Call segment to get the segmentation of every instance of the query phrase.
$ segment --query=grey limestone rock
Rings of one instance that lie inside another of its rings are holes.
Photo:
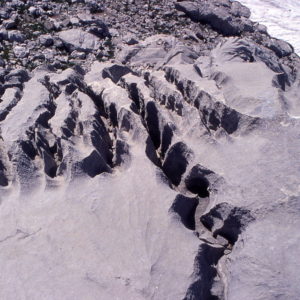
[[[250,14],[249,9],[240,4],[233,3],[229,1],[213,1],[202,0],[193,2],[189,1],[185,1],[176,3],[176,8],[184,12],[194,21],[207,23],[219,32],[225,35],[239,35],[242,31],[247,30],[246,24],[243,18],[249,18]],[[252,28],[250,25],[249,29],[252,30]]]
[[[0,276],[0,299],[11,300],[27,299],[58,300],[90,299],[171,300],[250,300],[299,299],[299,277],[300,217],[299,192],[300,60],[290,45],[269,36],[265,28],[251,21],[249,10],[238,2],[224,0],[172,1],[107,1],[8,1],[0,10],[0,49],[3,61],[0,74],[0,269],[5,276]],[[13,20],[17,21],[13,27],[7,25]]]
[[[42,35],[39,37],[39,41],[41,44],[42,45],[47,47],[52,46],[54,42],[52,36],[48,34],[49,35]]]
[[[89,52],[93,50],[96,50],[99,46],[99,39],[95,36],[91,34],[80,29],[71,29],[64,31],[60,32],[58,36],[63,42],[69,51],[77,50]]]

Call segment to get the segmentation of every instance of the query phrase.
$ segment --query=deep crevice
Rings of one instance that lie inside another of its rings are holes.
[[[216,267],[220,259],[224,254],[225,248],[221,247],[217,247],[203,243],[199,247],[198,253],[195,259],[194,264],[194,272],[193,276],[195,279],[194,283],[189,287],[185,296],[184,300],[217,300],[222,299],[222,295],[219,294],[217,295],[213,293],[213,287],[216,282],[216,279],[218,275]]]
[[[0,186],[7,186],[9,182],[6,176],[5,175],[6,168],[1,160],[0,161]]]
[[[180,195],[177,195],[170,209],[170,211],[172,211],[176,213],[180,216],[181,221],[185,227],[191,230],[195,230],[195,212],[197,207],[199,203],[199,199],[198,197],[190,198],[192,197],[187,197],[183,195],[179,194]]]
[[[156,106],[154,102],[151,101],[146,104],[145,111],[146,111],[145,118],[146,123],[148,131],[149,134],[151,138],[156,149],[160,148],[161,140],[159,124],[159,119],[158,115],[159,113]]]
[[[31,141],[21,141],[20,144],[23,151],[31,160],[34,160],[36,155],[38,154],[37,151],[33,145]]]
[[[251,222],[254,221],[254,218],[249,210],[245,208],[239,207],[235,207],[230,204],[224,202],[217,205],[213,208],[206,214],[200,217],[202,223],[207,229],[211,231],[214,237],[221,236],[227,240],[231,245],[234,245],[243,229]],[[223,224],[220,226],[220,222]]]
[[[163,129],[161,141],[161,146],[160,153],[161,159],[164,159],[165,155],[169,148],[171,144],[172,140],[174,134],[173,133],[174,129],[168,124],[166,124]]]
[[[90,155],[82,160],[81,164],[81,168],[83,172],[84,172],[92,178],[104,172],[110,172],[110,168],[109,167],[105,161],[98,152],[94,150]]]
[[[191,192],[198,195],[199,197],[204,198],[209,197],[210,193],[209,192],[210,183],[208,177],[210,175],[215,174],[215,173],[204,167],[198,164],[191,169],[185,180],[185,184],[187,189]]]
[[[182,142],[177,142],[179,143],[174,144],[169,150],[166,155],[166,158],[163,164],[163,170],[172,183],[176,186],[180,184],[182,176],[185,172],[189,163],[189,161],[192,155],[192,151],[188,148],[186,144]]]

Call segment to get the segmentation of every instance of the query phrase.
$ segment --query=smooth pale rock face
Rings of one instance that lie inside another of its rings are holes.
[[[53,66],[36,68],[30,72],[22,69],[0,71],[0,261],[0,299],[11,300],[75,300],[138,299],[165,300],[250,300],[297,299],[300,292],[299,272],[300,262],[298,256],[300,245],[299,225],[300,161],[299,60],[284,43],[276,43],[249,21],[249,10],[235,1],[179,1],[175,6],[197,22],[209,36],[194,40],[162,34],[149,35],[146,39],[123,43],[123,37],[116,31],[108,47],[116,46],[113,60],[97,61],[93,51],[98,51],[101,33],[89,25],[105,29],[97,19],[82,14],[65,24],[84,24],[84,28],[67,29],[56,33],[73,58],[82,53],[90,64],[84,68],[78,65],[58,70]],[[48,38],[44,36],[44,47],[51,47]],[[95,3],[89,2],[93,10],[101,9]]]
[[[232,253],[231,257],[232,259],[229,269],[229,274],[228,281],[230,284],[228,287],[228,299],[235,299],[239,297],[243,299],[251,299],[255,293],[257,299],[275,299],[273,298],[284,299],[286,297],[290,299],[297,299],[299,292],[299,276],[297,276],[300,264],[300,260],[298,255],[300,236],[297,228],[299,228],[299,198],[293,197],[285,200],[280,207],[275,208],[272,216],[266,215],[257,223],[252,224],[242,237],[240,243]],[[264,269],[255,262],[259,261],[265,265]],[[248,241],[242,246],[242,240]],[[262,281],[261,278],[268,278],[270,279]],[[275,246],[280,242],[280,247]],[[281,244],[281,240],[286,242]],[[275,275],[278,280],[274,280]],[[278,233],[274,234],[275,230]]]
[[[77,50],[90,52],[89,51],[95,50],[98,48],[99,40],[96,36],[90,33],[84,31],[80,29],[70,29],[60,32],[58,35],[59,37],[63,42],[70,50],[70,51]]]
[[[0,242],[3,274],[1,278],[1,298],[12,299],[23,297],[33,299],[107,299],[107,297],[133,299],[207,299],[212,296],[221,299],[248,299],[255,293],[259,299],[273,299],[282,293],[289,281],[288,295],[293,297],[299,293],[299,286],[292,276],[298,263],[293,256],[282,254],[283,248],[295,254],[300,241],[294,225],[299,222],[296,197],[299,192],[299,157],[298,120],[290,118],[286,110],[271,103],[266,109],[270,114],[257,113],[255,117],[248,112],[267,105],[262,90],[267,92],[271,100],[276,101],[277,94],[286,92],[271,84],[275,73],[264,62],[230,61],[216,48],[211,57],[169,64],[168,51],[157,64],[159,70],[149,71],[142,77],[119,65],[96,63],[86,75],[71,69],[58,73],[37,70],[24,86],[20,100],[15,103],[1,124],[3,149],[1,153],[2,169],[2,202],[1,219],[4,224]],[[145,52],[144,61],[139,61],[140,66],[147,63],[153,52]],[[290,229],[279,229],[289,219]],[[273,278],[285,280],[279,286]],[[221,81],[216,72],[224,74]],[[4,99],[11,94],[8,89]],[[260,75],[261,81],[253,73]],[[278,241],[284,245],[280,249]],[[267,251],[267,258],[262,254]]]
[[[265,66],[265,64],[261,62],[248,63],[230,62],[231,63],[226,63],[216,67],[214,76],[220,76],[221,73],[222,80],[219,84],[223,86],[226,104],[245,114],[252,116],[265,117],[271,117],[281,111],[280,98],[279,100],[278,90],[272,86],[272,82],[276,74]]]

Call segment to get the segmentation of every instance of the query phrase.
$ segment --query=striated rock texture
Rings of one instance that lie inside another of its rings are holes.
[[[249,10],[239,3],[225,0],[171,1],[8,1],[1,9],[2,68],[0,72],[0,224],[0,299],[11,300],[104,300],[108,299],[199,300],[249,300],[298,299],[300,293],[299,260],[300,240],[300,159],[300,60],[288,43],[269,37],[265,27],[251,21]],[[52,52],[48,60],[39,54]],[[47,32],[37,30],[43,25]]]

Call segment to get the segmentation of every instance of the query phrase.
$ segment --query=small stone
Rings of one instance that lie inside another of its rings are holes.
[[[34,17],[39,17],[41,14],[41,12],[39,8],[31,6],[28,10],[29,14],[33,16]]]
[[[256,26],[256,29],[258,32],[266,34],[267,32],[267,27],[265,25],[259,24]]]
[[[11,42],[16,42],[21,43],[25,41],[25,37],[21,32],[16,30],[13,30],[8,32],[8,41]]]
[[[48,35],[41,35],[39,38],[39,40],[40,44],[41,44],[46,47],[52,46],[54,43],[53,39],[51,35],[47,34]]]
[[[10,29],[14,29],[16,26],[16,21],[14,20],[10,20],[12,19],[4,21],[3,22],[2,24],[4,28],[8,30]]]
[[[44,23],[44,28],[47,30],[51,31],[56,29],[56,27],[53,20],[48,19],[48,21],[47,19]]]
[[[128,45],[133,45],[138,44],[138,40],[132,35],[128,35],[123,38],[124,43],[126,43]]]
[[[54,60],[56,54],[57,54],[55,50],[49,49],[45,49],[42,53],[44,56],[46,60]]]
[[[288,43],[282,40],[275,39],[271,39],[269,43],[269,48],[275,52],[278,57],[284,57],[289,55],[293,53],[293,47]]]
[[[71,17],[70,19],[70,23],[73,25],[78,26],[80,23],[79,19],[76,17]]]
[[[13,49],[13,51],[16,57],[21,58],[27,57],[29,53],[29,52],[26,47],[20,46],[15,46]]]
[[[66,48],[71,52],[75,50],[77,50],[89,52],[95,50],[99,47],[99,39],[95,36],[90,33],[84,31],[80,29],[72,29],[60,32],[59,37],[63,42]]]
[[[71,57],[77,59],[84,59],[86,58],[86,54],[84,52],[75,50],[71,53]]]

